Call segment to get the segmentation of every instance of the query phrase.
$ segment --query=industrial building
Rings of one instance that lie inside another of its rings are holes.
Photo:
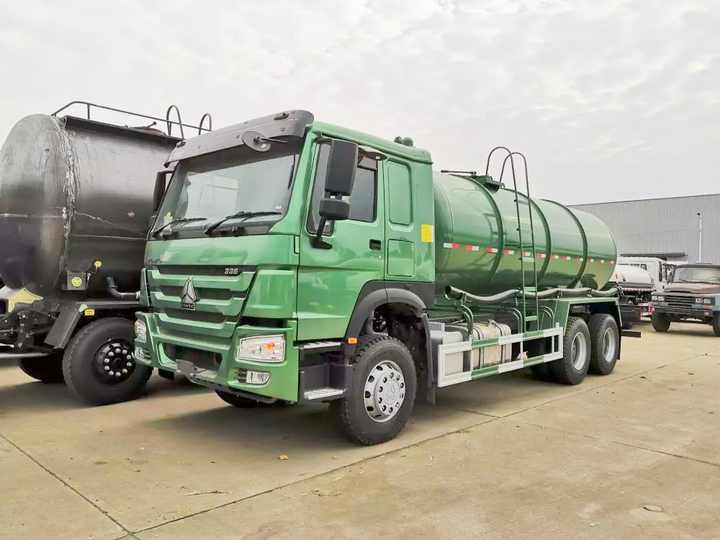
[[[621,256],[645,256],[658,257],[671,261],[703,262],[720,264],[720,194],[715,194],[621,201],[575,205],[571,207],[592,213],[604,221],[610,228],[617,242],[618,252]]]

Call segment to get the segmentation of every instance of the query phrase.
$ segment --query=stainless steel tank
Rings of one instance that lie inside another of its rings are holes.
[[[23,118],[12,129],[0,151],[0,279],[10,288],[24,288],[43,297],[63,296],[100,297],[106,296],[105,276],[113,276],[121,289],[138,290],[139,272],[142,265],[145,234],[151,213],[155,175],[178,140],[156,130],[124,127],[68,116],[62,118],[38,114]]]

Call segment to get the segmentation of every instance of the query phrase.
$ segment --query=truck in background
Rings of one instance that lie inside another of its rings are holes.
[[[102,404],[125,400],[138,395],[152,371],[144,365],[137,365],[132,356],[132,326],[138,298],[144,243],[153,205],[154,176],[170,150],[182,143],[183,137],[172,136],[173,125],[183,134],[185,129],[207,129],[182,124],[176,107],[170,107],[164,119],[83,102],[72,102],[51,115],[37,114],[23,118],[13,127],[0,151],[0,277],[5,285],[0,294],[0,358],[14,358],[27,375],[43,382],[66,382],[69,388],[87,403]],[[150,126],[131,127],[93,120],[90,112],[127,116]],[[59,115],[71,107],[82,107],[87,117]],[[167,125],[167,134],[153,127],[157,122]],[[177,121],[169,120],[172,112],[177,112]]]
[[[697,263],[680,265],[676,267],[671,280],[662,291],[658,291],[653,295],[651,308],[652,314],[652,325],[657,332],[668,332],[672,322],[693,322],[712,325],[715,336],[720,336],[720,265],[706,264]]]
[[[684,263],[678,262],[669,262],[663,259],[655,257],[634,257],[618,256],[618,264],[629,265],[638,267],[648,272],[652,278],[655,284],[655,290],[660,291],[664,290],[665,286],[672,280],[672,275],[676,266]]]
[[[639,323],[644,315],[649,315],[652,294],[655,289],[655,283],[649,272],[638,266],[620,263],[616,265],[614,272],[609,281],[609,286],[618,288],[623,329],[630,329],[634,324]]]
[[[579,384],[589,371],[604,375],[611,373],[620,354],[621,322],[616,290],[602,291],[615,266],[616,246],[606,225],[590,214],[530,197],[524,156],[500,147],[488,155],[485,173],[455,171],[433,174],[431,155],[401,138],[394,142],[315,120],[311,112],[294,110],[252,120],[190,139],[172,151],[165,166],[176,165],[147,242],[141,289],[142,309],[135,324],[135,361],[140,365],[181,372],[195,383],[214,389],[222,400],[236,407],[326,401],[341,430],[354,442],[375,445],[399,434],[412,412],[417,395],[433,403],[439,388],[528,367],[539,377],[565,384]],[[489,175],[492,155],[504,159],[498,180]],[[157,192],[165,191],[165,180],[159,175]],[[517,176],[524,180],[524,193],[518,187]]]

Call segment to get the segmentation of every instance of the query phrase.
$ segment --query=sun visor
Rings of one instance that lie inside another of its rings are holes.
[[[220,129],[179,142],[166,161],[165,166],[183,159],[204,155],[225,149],[239,146],[244,144],[243,135],[250,130],[269,138],[288,136],[295,137],[302,137],[314,120],[313,114],[303,110],[291,110],[251,120]]]

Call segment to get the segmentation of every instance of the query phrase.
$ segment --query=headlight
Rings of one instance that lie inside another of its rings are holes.
[[[285,354],[285,340],[283,335],[275,335],[271,336],[259,336],[240,339],[236,351],[235,359],[239,361],[244,359],[262,362],[283,362]]]
[[[702,304],[704,300],[704,299],[700,297],[697,297],[694,299],[696,304]]]
[[[652,299],[654,301],[660,301],[660,302],[664,301],[664,296],[660,295],[658,296],[653,296]]]
[[[712,298],[704,298],[703,301],[703,303],[707,305],[711,305],[714,303],[714,299]]]
[[[136,339],[138,341],[144,343],[147,341],[147,330],[144,321],[137,319],[135,322],[134,327]]]

